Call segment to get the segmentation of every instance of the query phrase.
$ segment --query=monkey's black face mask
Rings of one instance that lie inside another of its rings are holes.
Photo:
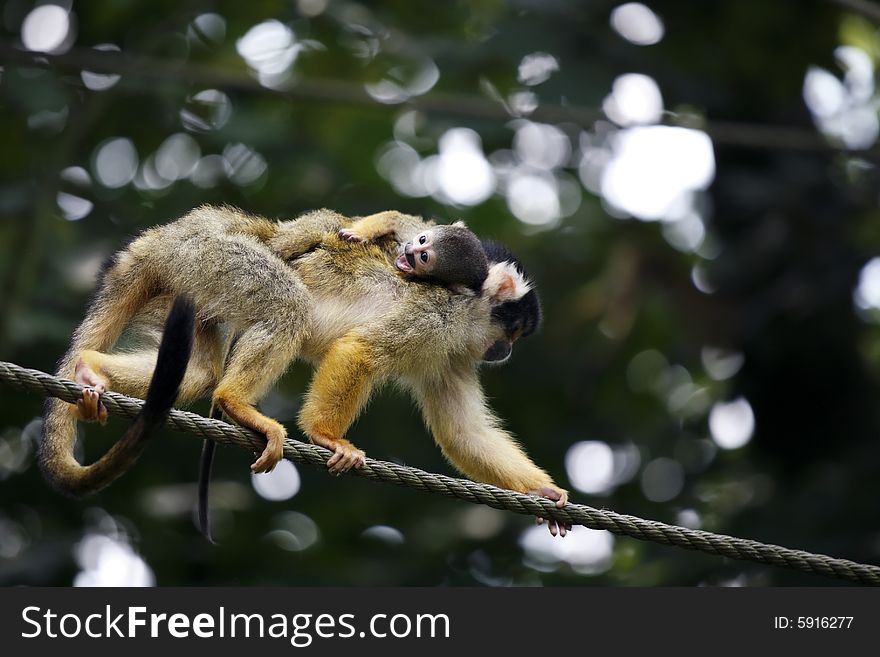
[[[494,342],[484,354],[482,358],[483,362],[494,365],[499,365],[504,363],[511,355],[513,346],[512,342],[505,339]]]

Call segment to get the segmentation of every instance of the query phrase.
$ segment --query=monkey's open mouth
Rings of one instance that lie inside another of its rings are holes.
[[[413,272],[415,264],[414,257],[410,254],[402,254],[398,256],[395,262],[396,267],[401,271],[408,274]]]

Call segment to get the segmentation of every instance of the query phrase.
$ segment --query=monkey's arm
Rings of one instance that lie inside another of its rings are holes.
[[[433,222],[426,222],[420,218],[395,211],[385,211],[355,220],[350,226],[341,230],[340,235],[352,241],[373,241],[390,235],[398,242],[408,241],[419,232],[434,225]]]
[[[380,358],[365,338],[353,333],[334,341],[316,372],[299,415],[299,426],[311,441],[334,452],[328,462],[329,472],[336,474],[364,464],[364,453],[343,437],[350,426],[370,397],[374,381],[380,370]]]
[[[567,502],[567,491],[556,486],[549,475],[533,463],[511,435],[500,427],[500,422],[488,406],[475,369],[465,368],[449,371],[444,377],[420,382],[413,389],[427,425],[444,455],[457,469],[472,479],[516,491],[545,497],[554,501],[559,508]],[[550,532],[555,535],[557,527],[556,522],[550,521]],[[562,535],[571,527],[559,525],[559,530]]]
[[[278,223],[275,234],[266,241],[271,250],[285,260],[291,260],[304,254],[321,244],[328,233],[335,234],[344,226],[348,225],[350,221],[347,217],[329,210],[323,209],[305,214],[293,220]]]

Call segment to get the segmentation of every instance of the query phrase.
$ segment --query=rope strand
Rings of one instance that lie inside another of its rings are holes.
[[[451,477],[368,457],[364,466],[350,473],[374,481],[381,481],[525,515],[539,516],[638,539],[748,561],[766,564],[871,585],[880,585],[880,567],[736,537],[676,526],[579,504],[570,503],[560,510],[549,500],[463,479]],[[262,451],[265,441],[262,435],[247,429],[185,411],[172,410],[165,423],[171,429],[254,451]],[[82,396],[82,386],[71,381],[58,378],[43,372],[0,361],[0,381],[16,387],[73,403]],[[284,447],[284,456],[293,461],[325,469],[330,452],[323,448],[287,437]],[[110,413],[133,420],[144,402],[112,392],[105,392],[101,398]]]

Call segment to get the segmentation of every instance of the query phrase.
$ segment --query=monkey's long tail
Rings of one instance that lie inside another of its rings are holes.
[[[59,404],[57,400],[50,400],[47,404],[40,454],[40,464],[45,477],[59,491],[77,497],[96,492],[108,485],[132,466],[144,449],[146,441],[154,427],[162,422],[176,400],[191,354],[194,337],[195,309],[191,301],[184,297],[179,297],[175,301],[166,320],[155,366],[143,408],[130,427],[111,449],[92,465],[83,466],[75,460],[72,450],[77,422],[63,402]]]
[[[207,541],[216,545],[211,533],[210,516],[210,491],[211,475],[216,449],[216,442],[205,438],[201,455],[198,479],[198,525],[200,532]],[[225,370],[231,354],[240,336],[234,335],[225,347],[224,366]],[[213,419],[221,420],[224,416],[219,404],[212,404],[209,416]]]
[[[207,439],[203,441],[198,480],[198,523],[199,531],[208,542],[216,544],[212,536],[210,520],[209,494],[212,468],[216,449],[216,442]],[[222,412],[219,406],[212,406],[209,416],[213,419],[222,420]]]

